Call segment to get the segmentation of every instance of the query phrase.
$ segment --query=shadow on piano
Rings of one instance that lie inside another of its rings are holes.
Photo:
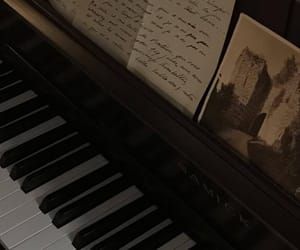
[[[204,128],[189,120],[100,49],[67,24],[50,6],[46,1],[27,1],[9,0],[1,2],[0,8],[1,56],[23,76],[38,95],[66,120],[77,131],[111,162],[126,176],[126,180],[139,188],[152,203],[157,205],[162,212],[164,218],[174,221],[176,227],[164,234],[169,241],[184,232],[185,236],[174,240],[183,242],[180,249],[187,249],[184,244],[196,242],[200,249],[299,249],[300,239],[298,235],[300,205],[254,168],[239,158]],[[232,25],[233,28],[239,12],[244,11],[282,35],[290,38],[295,43],[299,42],[297,15],[299,11],[299,1],[238,1]],[[107,223],[113,225],[118,222],[111,218]],[[76,238],[74,231],[70,230],[70,238]],[[107,241],[107,249],[115,249],[111,245]],[[133,226],[130,232],[138,234]],[[10,239],[0,236],[2,242]],[[74,144],[70,143],[65,142],[70,147]],[[142,249],[148,249],[144,244]]]

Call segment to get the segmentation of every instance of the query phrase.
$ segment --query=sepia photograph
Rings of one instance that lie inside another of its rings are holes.
[[[248,17],[242,15],[239,23],[228,50],[218,73],[203,115],[202,120],[206,127],[213,131],[222,139],[245,157],[287,191],[293,194],[296,198],[300,199],[300,54],[299,49]]]

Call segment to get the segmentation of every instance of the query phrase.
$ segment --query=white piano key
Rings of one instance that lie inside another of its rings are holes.
[[[96,170],[99,169],[109,162],[102,156],[100,155],[97,155],[67,172],[63,174],[49,182],[34,190],[29,193],[32,197],[36,199],[39,204],[43,198],[49,194],[56,191],[65,186],[66,186],[72,182],[77,180],[86,175],[87,175]]]
[[[188,241],[191,239],[184,233],[182,233],[180,234],[162,246],[157,249],[162,250],[177,249],[181,249],[183,248],[179,248]]]
[[[40,167],[39,169],[45,168],[52,164],[57,162],[81,150],[90,146],[92,144],[88,143],[86,143],[70,151],[65,154],[64,154],[53,160]],[[28,175],[19,179],[18,178],[18,183],[20,183],[21,187],[23,183],[27,176],[31,174],[30,172]],[[7,168],[10,169],[10,167]]]
[[[9,231],[3,235],[1,237],[2,242],[10,249],[12,249],[26,240],[32,237],[51,225],[51,221],[48,216],[44,216],[46,215],[40,213],[40,214],[37,215],[31,218],[20,225]]]
[[[0,231],[0,236],[1,240],[3,235],[7,233],[17,227],[31,218],[37,215],[41,214],[41,212],[38,207],[35,201],[33,201],[24,204],[11,212],[2,217],[1,216]]]
[[[69,223],[60,229],[62,231],[70,237],[72,240],[78,232],[84,228],[97,221],[100,220],[124,206],[132,202],[137,199],[144,195],[135,187],[131,187],[120,193],[93,209]]]
[[[151,206],[135,216],[131,218],[127,221],[123,223],[117,227],[107,233],[99,238],[95,241],[90,244],[83,249],[89,249],[99,243],[105,240],[119,232],[127,229],[125,228],[136,222],[150,213],[158,209],[157,208],[156,206]],[[128,249],[128,244],[130,247],[130,244],[135,245],[137,244],[144,239],[141,235],[141,239],[137,238],[137,240],[135,240],[129,243],[125,246],[120,249]],[[156,229],[154,230],[153,230],[152,234],[156,232],[157,230],[161,230],[160,229]]]
[[[52,244],[42,249],[45,250],[75,250],[75,249],[72,244],[72,242],[69,237],[66,237],[62,238],[58,240]]]
[[[76,234],[81,230],[87,227],[97,221],[109,215],[130,203],[134,201],[143,195],[137,188],[133,187],[119,194],[97,207],[86,214],[78,218],[60,229],[66,235],[63,239],[59,240],[45,249],[50,250],[63,249],[65,250],[70,249],[74,249],[72,246],[72,241]]]
[[[2,169],[0,166],[0,183],[3,181],[7,180],[9,178],[9,174],[7,170],[6,169]]]
[[[196,242],[194,242],[194,241],[190,239],[190,240],[186,242],[182,245],[174,249],[179,250],[184,250],[189,249],[195,246],[196,246]]]
[[[66,136],[61,139],[58,140],[51,144],[49,144],[46,146],[36,151],[31,154],[27,155],[23,158],[6,167],[9,171],[10,173],[14,165],[18,164],[20,162],[33,156],[38,153],[42,152],[42,151],[54,146],[59,143],[65,140],[70,138],[75,135],[78,135],[78,132],[73,132],[75,133],[72,133]]]
[[[103,156],[98,155],[82,164],[68,172],[58,177],[49,183],[45,184],[39,188],[25,195],[22,190],[19,189],[13,193],[8,196],[0,202],[0,217],[17,208],[21,206],[25,203],[34,200],[39,201],[48,194],[82,177],[103,166],[107,161]],[[13,181],[9,180],[9,183],[13,183]]]
[[[10,99],[4,102],[0,103],[0,112],[3,112],[28,101],[38,96],[33,92],[34,91],[29,90]]]
[[[129,249],[143,241],[151,236],[156,233],[160,231],[164,228],[173,223],[172,222],[170,219],[167,219],[162,222],[149,230],[132,241],[128,243],[124,246],[119,249],[122,250]]]
[[[126,226],[127,227],[138,221],[152,212],[158,209],[157,208],[156,206],[152,206],[148,208],[135,216],[131,218],[127,221],[124,223],[120,225],[116,228],[112,230],[98,239],[97,238],[97,242],[93,242],[92,244],[94,245],[99,243],[99,242],[103,241],[108,238],[119,232],[123,230],[126,230]],[[121,249],[123,249],[122,247]],[[127,249],[126,247],[125,249]]]
[[[10,194],[14,192],[18,189],[19,189],[19,187],[17,183],[12,181],[13,180],[8,179],[7,180],[0,182],[0,201],[5,198]]]
[[[55,128],[64,124],[66,122],[61,117],[57,116],[43,123],[14,137],[0,144],[0,155],[6,151],[17,146],[26,142]]]
[[[47,246],[57,241],[57,240],[62,238],[63,236],[59,230],[55,226],[51,225],[50,226],[46,228],[37,234],[20,244],[13,248],[13,250],[35,250],[42,249]]]
[[[57,208],[53,210],[49,213],[51,218],[54,218],[55,215],[61,208],[66,206],[74,202],[75,201],[80,199],[97,190],[118,179],[122,177],[122,174],[120,173],[118,173],[108,178],[102,182],[100,183],[88,190],[79,195],[67,202]]]
[[[23,191],[21,190],[17,190],[5,198],[0,201],[0,218],[5,215],[17,208],[29,201],[31,200],[30,196],[25,195]]]
[[[27,155],[21,159],[20,159],[12,164],[8,166],[5,167],[6,173],[4,174],[9,175],[14,165],[26,159],[27,159],[40,152],[51,147],[56,144],[68,138],[69,138],[74,135],[78,134],[78,132],[75,132],[59,140],[54,142],[55,143],[50,144],[43,148],[41,148],[38,150],[28,155]],[[0,183],[1,181],[1,169],[0,167]],[[43,135],[45,133],[49,132],[47,131],[41,134]],[[2,152],[2,154],[4,153],[6,152]],[[1,159],[1,155],[0,153],[0,157]]]

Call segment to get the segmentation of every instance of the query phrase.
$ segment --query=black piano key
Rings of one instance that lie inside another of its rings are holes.
[[[2,77],[2,75],[8,74],[6,73],[13,70],[13,69],[10,65],[5,62],[0,60],[1,64],[0,62],[0,77]]]
[[[2,112],[0,114],[0,126],[4,126],[4,125],[12,122],[44,106],[46,104],[38,97],[37,97],[10,109]]]
[[[202,249],[206,250],[206,248],[203,248],[197,245],[196,245],[191,248],[189,249],[192,250],[202,250]]]
[[[72,183],[60,189],[55,192],[50,194],[44,198],[40,205],[40,208],[43,213],[47,213],[61,205],[62,205],[100,183],[119,172],[111,165],[109,164],[91,173]]]
[[[121,192],[132,186],[126,179],[122,177],[118,179],[95,191],[80,199],[61,209],[56,213],[52,223],[59,228],[63,226],[82,215],[92,209],[109,199]]]
[[[0,241],[0,250],[5,250],[5,248],[1,243]]]
[[[11,72],[13,73],[7,74],[5,75],[0,77],[0,89],[4,88],[8,86],[21,81],[21,79],[15,72]]]
[[[73,241],[73,245],[74,245],[76,249],[80,249],[91,243],[112,230],[122,224],[151,206],[152,204],[144,197],[142,197],[127,205],[115,212],[109,215],[77,233]]]
[[[17,135],[30,129],[54,117],[55,117],[55,113],[49,108],[45,108],[45,109],[38,111],[35,113],[31,115],[21,119],[14,123],[8,125],[4,127],[0,128],[0,143],[1,143],[12,138]]]
[[[140,243],[133,247],[132,250],[152,250],[157,249],[183,232],[176,226],[177,225],[171,224],[169,225]]]
[[[40,169],[44,165],[51,162],[84,144],[87,141],[81,136],[76,134],[60,142],[31,156],[15,164],[12,168],[10,173],[10,177],[14,180],[18,179],[34,171]]]
[[[137,221],[120,231],[91,248],[93,250],[113,250],[118,249],[123,246],[130,242],[141,235],[148,231],[152,228],[156,226],[166,219],[160,212],[161,211],[153,211]]]
[[[199,242],[198,242],[192,247],[189,249],[198,250],[216,250],[220,249],[220,246],[217,246],[217,242],[205,241],[201,241]]]
[[[74,131],[69,125],[65,124],[64,124],[50,131],[31,140],[14,148],[7,151],[3,153],[0,159],[0,165],[4,168],[32,154],[40,149],[41,149],[61,139],[74,132]]]
[[[14,97],[15,97],[20,94],[24,93],[24,92],[29,90],[27,84],[23,83],[25,82],[20,82],[4,89],[0,90],[0,103],[4,102]]]
[[[204,245],[200,244],[199,246],[198,244],[188,249],[193,250],[218,250],[221,249],[212,245],[206,245],[208,244]]]
[[[91,146],[89,146],[75,152],[64,158],[42,169],[37,171],[30,175],[25,178],[20,188],[26,193],[27,193],[64,173],[86,161],[96,155],[97,155],[97,150]]]

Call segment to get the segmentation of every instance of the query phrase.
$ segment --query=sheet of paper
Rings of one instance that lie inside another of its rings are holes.
[[[203,113],[200,117],[201,124],[220,137],[225,142],[247,159],[281,186],[300,200],[300,49],[246,15],[241,15],[231,41],[212,88]]]
[[[144,13],[147,7],[147,0],[92,0],[78,12],[74,21],[73,25],[112,56],[125,65],[127,65],[133,46],[143,18]]]
[[[138,35],[131,57],[129,61],[128,68],[153,87],[185,113],[192,117],[216,69],[220,54],[222,50],[233,11],[235,0],[149,0],[149,5],[143,19],[143,24]]]
[[[62,15],[69,21],[72,22],[74,18],[79,7],[80,2],[84,2],[87,0],[49,0],[50,4]]]

